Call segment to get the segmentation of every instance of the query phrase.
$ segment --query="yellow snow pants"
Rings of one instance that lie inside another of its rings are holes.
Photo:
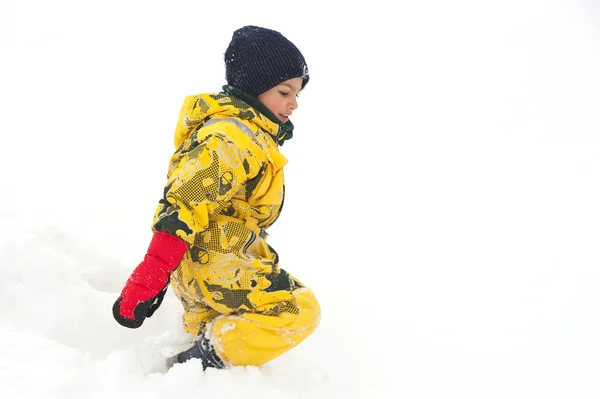
[[[317,326],[319,317],[319,306],[313,293],[308,289],[297,289],[292,294],[293,300],[296,304],[298,310],[297,314],[284,311],[277,315],[272,315],[256,313],[248,313],[238,316],[231,315],[218,317],[214,320],[210,329],[209,337],[219,355],[224,361],[233,365],[249,365],[260,366],[276,358],[297,345],[312,333]]]
[[[187,253],[178,269],[171,276],[171,285],[184,307],[183,321],[185,330],[192,335],[205,334],[210,340],[218,354],[226,364],[238,366],[245,365],[260,366],[274,359],[297,345],[310,335],[318,326],[320,318],[320,306],[313,292],[284,270],[279,268],[277,254],[268,246],[263,238],[256,235],[246,236],[243,230],[238,230],[236,237],[240,239],[237,244],[242,244],[243,251],[223,251],[222,246],[208,245]],[[226,230],[231,230],[236,224],[226,220],[220,224]],[[211,222],[212,228],[217,229],[217,222]],[[219,251],[207,249],[219,247]]]

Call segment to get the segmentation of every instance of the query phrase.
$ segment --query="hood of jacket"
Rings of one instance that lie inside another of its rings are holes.
[[[185,98],[179,115],[174,138],[175,149],[179,147],[196,129],[200,125],[217,116],[221,118],[228,117],[233,117],[241,119],[257,129],[265,130],[280,146],[286,140],[290,139],[293,134],[293,124],[289,121],[285,124],[279,121],[264,105],[254,98],[230,86],[223,86],[224,92],[216,94],[206,94],[190,95]]]

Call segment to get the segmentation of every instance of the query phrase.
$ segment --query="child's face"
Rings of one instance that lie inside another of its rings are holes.
[[[263,104],[284,123],[288,121],[293,111],[298,107],[297,100],[297,96],[302,87],[302,78],[298,77],[286,81],[259,95],[258,100]]]

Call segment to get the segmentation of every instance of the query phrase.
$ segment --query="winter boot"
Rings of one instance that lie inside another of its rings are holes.
[[[199,340],[195,341],[193,346],[187,350],[180,353],[172,357],[167,360],[167,365],[169,368],[178,363],[183,363],[191,359],[197,358],[201,360],[203,367],[203,371],[210,367],[211,368],[221,369],[225,368],[223,361],[218,356],[214,348],[208,339],[203,334]]]

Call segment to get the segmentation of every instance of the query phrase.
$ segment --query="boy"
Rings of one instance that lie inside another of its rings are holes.
[[[266,242],[268,228],[278,217],[284,202],[284,186],[283,167],[287,162],[278,147],[293,136],[293,125],[289,119],[298,106],[296,97],[310,79],[304,58],[296,46],[277,31],[248,25],[235,31],[225,55],[227,85],[222,93],[188,96],[184,101],[175,132],[176,151],[169,162],[168,181],[154,217],[153,236],[145,258],[133,272],[113,307],[114,318],[125,327],[137,328],[160,306],[169,282],[184,308],[184,329],[196,337],[192,347],[171,359],[171,363],[181,363],[193,358],[201,359],[204,369],[243,365],[262,365],[297,345],[316,329],[320,316],[319,304],[311,291],[280,267],[278,255]]]

